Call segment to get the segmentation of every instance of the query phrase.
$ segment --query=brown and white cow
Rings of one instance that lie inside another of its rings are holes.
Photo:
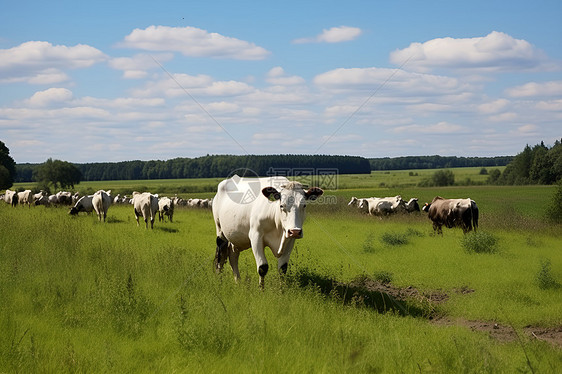
[[[475,202],[469,198],[465,199],[445,199],[437,195],[430,204],[426,203],[422,209],[428,213],[428,218],[432,220],[433,224],[433,230],[442,235],[442,226],[444,225],[448,228],[461,227],[464,233],[467,233],[473,229],[476,231],[478,224],[479,211]]]
[[[303,225],[305,218],[305,208],[308,201],[314,200],[323,194],[323,190],[316,187],[305,190],[302,184],[290,181],[283,177],[261,178],[241,178],[236,175],[234,177],[224,180],[218,185],[217,193],[213,200],[212,209],[216,227],[217,243],[215,259],[215,265],[217,272],[222,270],[227,257],[233,272],[235,280],[239,279],[238,259],[241,251],[252,248],[256,263],[260,287],[264,286],[264,278],[268,271],[269,267],[264,251],[265,246],[270,248],[273,254],[278,260],[278,270],[282,273],[286,273],[289,260],[295,241],[303,237]]]

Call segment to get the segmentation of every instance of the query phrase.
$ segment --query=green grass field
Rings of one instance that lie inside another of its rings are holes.
[[[562,368],[562,347],[542,339],[541,330],[553,334],[562,327],[562,227],[544,222],[544,213],[555,187],[535,186],[496,187],[488,186],[458,186],[443,188],[419,188],[389,181],[383,189],[375,172],[352,188],[354,176],[340,176],[338,189],[325,191],[327,199],[310,205],[303,239],[297,242],[286,278],[282,279],[274,270],[267,273],[265,290],[260,291],[252,252],[246,251],[240,255],[241,282],[235,285],[230,270],[218,275],[212,271],[215,237],[211,210],[176,208],[173,223],[156,223],[153,231],[136,226],[131,206],[111,206],[106,224],[98,222],[94,215],[69,216],[66,208],[0,206],[0,372],[324,372],[328,373],[353,372],[560,372]],[[350,197],[387,196],[398,194],[430,202],[434,196],[474,198],[481,210],[480,231],[498,240],[488,253],[474,253],[466,250],[462,231],[445,229],[443,237],[433,236],[431,224],[424,213],[380,219],[361,214],[347,205]],[[80,184],[80,188],[129,190],[144,185],[148,191],[171,193],[174,188],[187,188],[182,197],[211,197],[206,190],[215,180],[93,182]],[[404,292],[404,297],[367,286],[378,279],[395,291]],[[268,252],[270,264],[276,263]]]

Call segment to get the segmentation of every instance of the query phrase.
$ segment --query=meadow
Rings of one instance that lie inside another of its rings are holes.
[[[337,187],[309,207],[303,237],[295,246],[287,276],[281,277],[274,271],[268,272],[265,289],[260,291],[252,252],[246,251],[240,255],[241,281],[236,285],[229,269],[218,275],[211,269],[216,242],[211,210],[177,208],[172,222],[156,222],[154,230],[137,227],[130,205],[112,205],[106,223],[99,223],[94,215],[68,216],[68,208],[18,207],[0,206],[0,372],[310,372],[495,372],[561,372],[562,352],[560,337],[562,326],[562,227],[544,221],[544,212],[554,192],[553,186],[454,186],[443,188],[421,188],[399,181],[423,176],[403,171],[362,176],[340,176]],[[433,235],[431,223],[423,213],[379,219],[361,214],[347,205],[350,197],[388,196],[419,197],[421,205],[438,194],[445,197],[470,197],[477,201],[481,213],[479,233],[493,238],[482,252],[469,251],[466,238],[480,238],[445,228],[443,237]],[[87,182],[76,189],[111,189],[123,194],[139,188],[169,194],[184,188],[182,197],[213,197],[207,187],[219,180]],[[272,254],[267,253],[270,264],[276,264]]]

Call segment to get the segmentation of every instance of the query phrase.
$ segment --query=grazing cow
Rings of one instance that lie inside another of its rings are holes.
[[[418,202],[418,198],[412,198],[406,203],[405,204],[405,208],[408,213],[414,212],[418,211],[419,213],[420,209]]]
[[[158,205],[158,196],[152,194],[148,192],[142,193],[137,192],[133,192],[133,197],[131,201],[134,207],[134,212],[137,223],[137,226],[139,226],[139,217],[142,215],[145,222],[146,228],[148,228],[148,221],[150,218],[150,226],[152,230],[153,228],[154,220],[159,208]]]
[[[296,239],[303,238],[303,223],[305,219],[305,208],[307,201],[314,200],[324,193],[322,189],[315,187],[305,190],[302,184],[290,181],[283,177],[265,178],[242,178],[236,176],[222,181],[218,186],[217,193],[213,200],[212,207],[217,236],[216,243],[215,267],[218,272],[222,270],[227,256],[236,281],[240,278],[238,266],[238,260],[240,252],[251,247],[255,258],[260,286],[264,287],[264,278],[268,271],[269,267],[264,251],[264,247],[269,247],[274,255],[278,260],[278,269],[282,274],[286,273],[290,255]]]
[[[93,195],[92,202],[93,208],[97,214],[99,221],[102,221],[102,216],[105,223],[108,210],[112,202],[112,198],[109,195],[111,191],[107,191],[99,190]]]
[[[173,222],[174,204],[173,200],[167,197],[162,197],[164,198],[159,199],[158,203],[159,209],[159,222],[163,220],[164,220],[164,216],[168,216],[170,222]]]
[[[439,196],[434,198],[430,204],[426,204],[422,209],[428,213],[428,218],[432,220],[433,224],[433,230],[442,235],[442,226],[444,225],[448,228],[461,227],[465,234],[473,229],[476,231],[478,224],[479,211],[475,202],[469,198],[465,199],[445,199]]]
[[[4,198],[5,202],[9,204],[13,207],[15,207],[18,203],[18,193],[15,191],[14,191],[7,189],[5,192]]]
[[[73,215],[77,215],[80,212],[85,212],[89,213],[93,211],[94,209],[93,202],[92,202],[94,195],[87,195],[89,196],[84,196],[79,199],[74,206],[70,209],[69,214]]]
[[[363,203],[365,199],[363,198],[359,199],[356,197],[352,197],[349,203],[348,202],[348,206],[354,206],[362,213],[369,213],[368,209],[368,205]]]
[[[33,195],[33,201],[37,206],[37,201],[42,197],[47,195],[46,191],[40,190],[41,191]]]
[[[57,198],[57,202],[60,204],[67,205],[71,205],[72,203],[72,194],[69,192],[60,191],[56,194]]]
[[[369,214],[379,216],[385,216],[394,213],[398,212],[402,212],[406,210],[405,203],[402,199],[400,195],[393,197],[378,198],[372,197],[374,198],[361,199],[361,202],[359,204],[359,208],[363,210],[367,210]]]
[[[22,205],[25,204],[27,204],[29,208],[31,206],[31,202],[33,199],[33,195],[31,190],[24,190],[26,191],[19,192],[17,193],[18,197],[18,203]]]

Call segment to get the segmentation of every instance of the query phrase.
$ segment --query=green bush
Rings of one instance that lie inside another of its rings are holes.
[[[539,288],[544,290],[547,289],[555,289],[560,287],[560,283],[558,283],[552,274],[551,269],[551,264],[550,260],[546,259],[547,260],[541,260],[541,263],[539,271],[536,276],[535,280]]]
[[[497,251],[497,245],[498,239],[491,234],[484,232],[473,232],[466,235],[461,239],[461,244],[465,251],[471,253],[493,253]]]
[[[384,244],[393,246],[404,245],[408,243],[408,237],[406,234],[396,233],[384,233],[381,237],[380,241]]]
[[[546,214],[548,219],[556,223],[562,223],[562,181],[559,181],[556,190],[552,199],[551,204],[549,204]]]

